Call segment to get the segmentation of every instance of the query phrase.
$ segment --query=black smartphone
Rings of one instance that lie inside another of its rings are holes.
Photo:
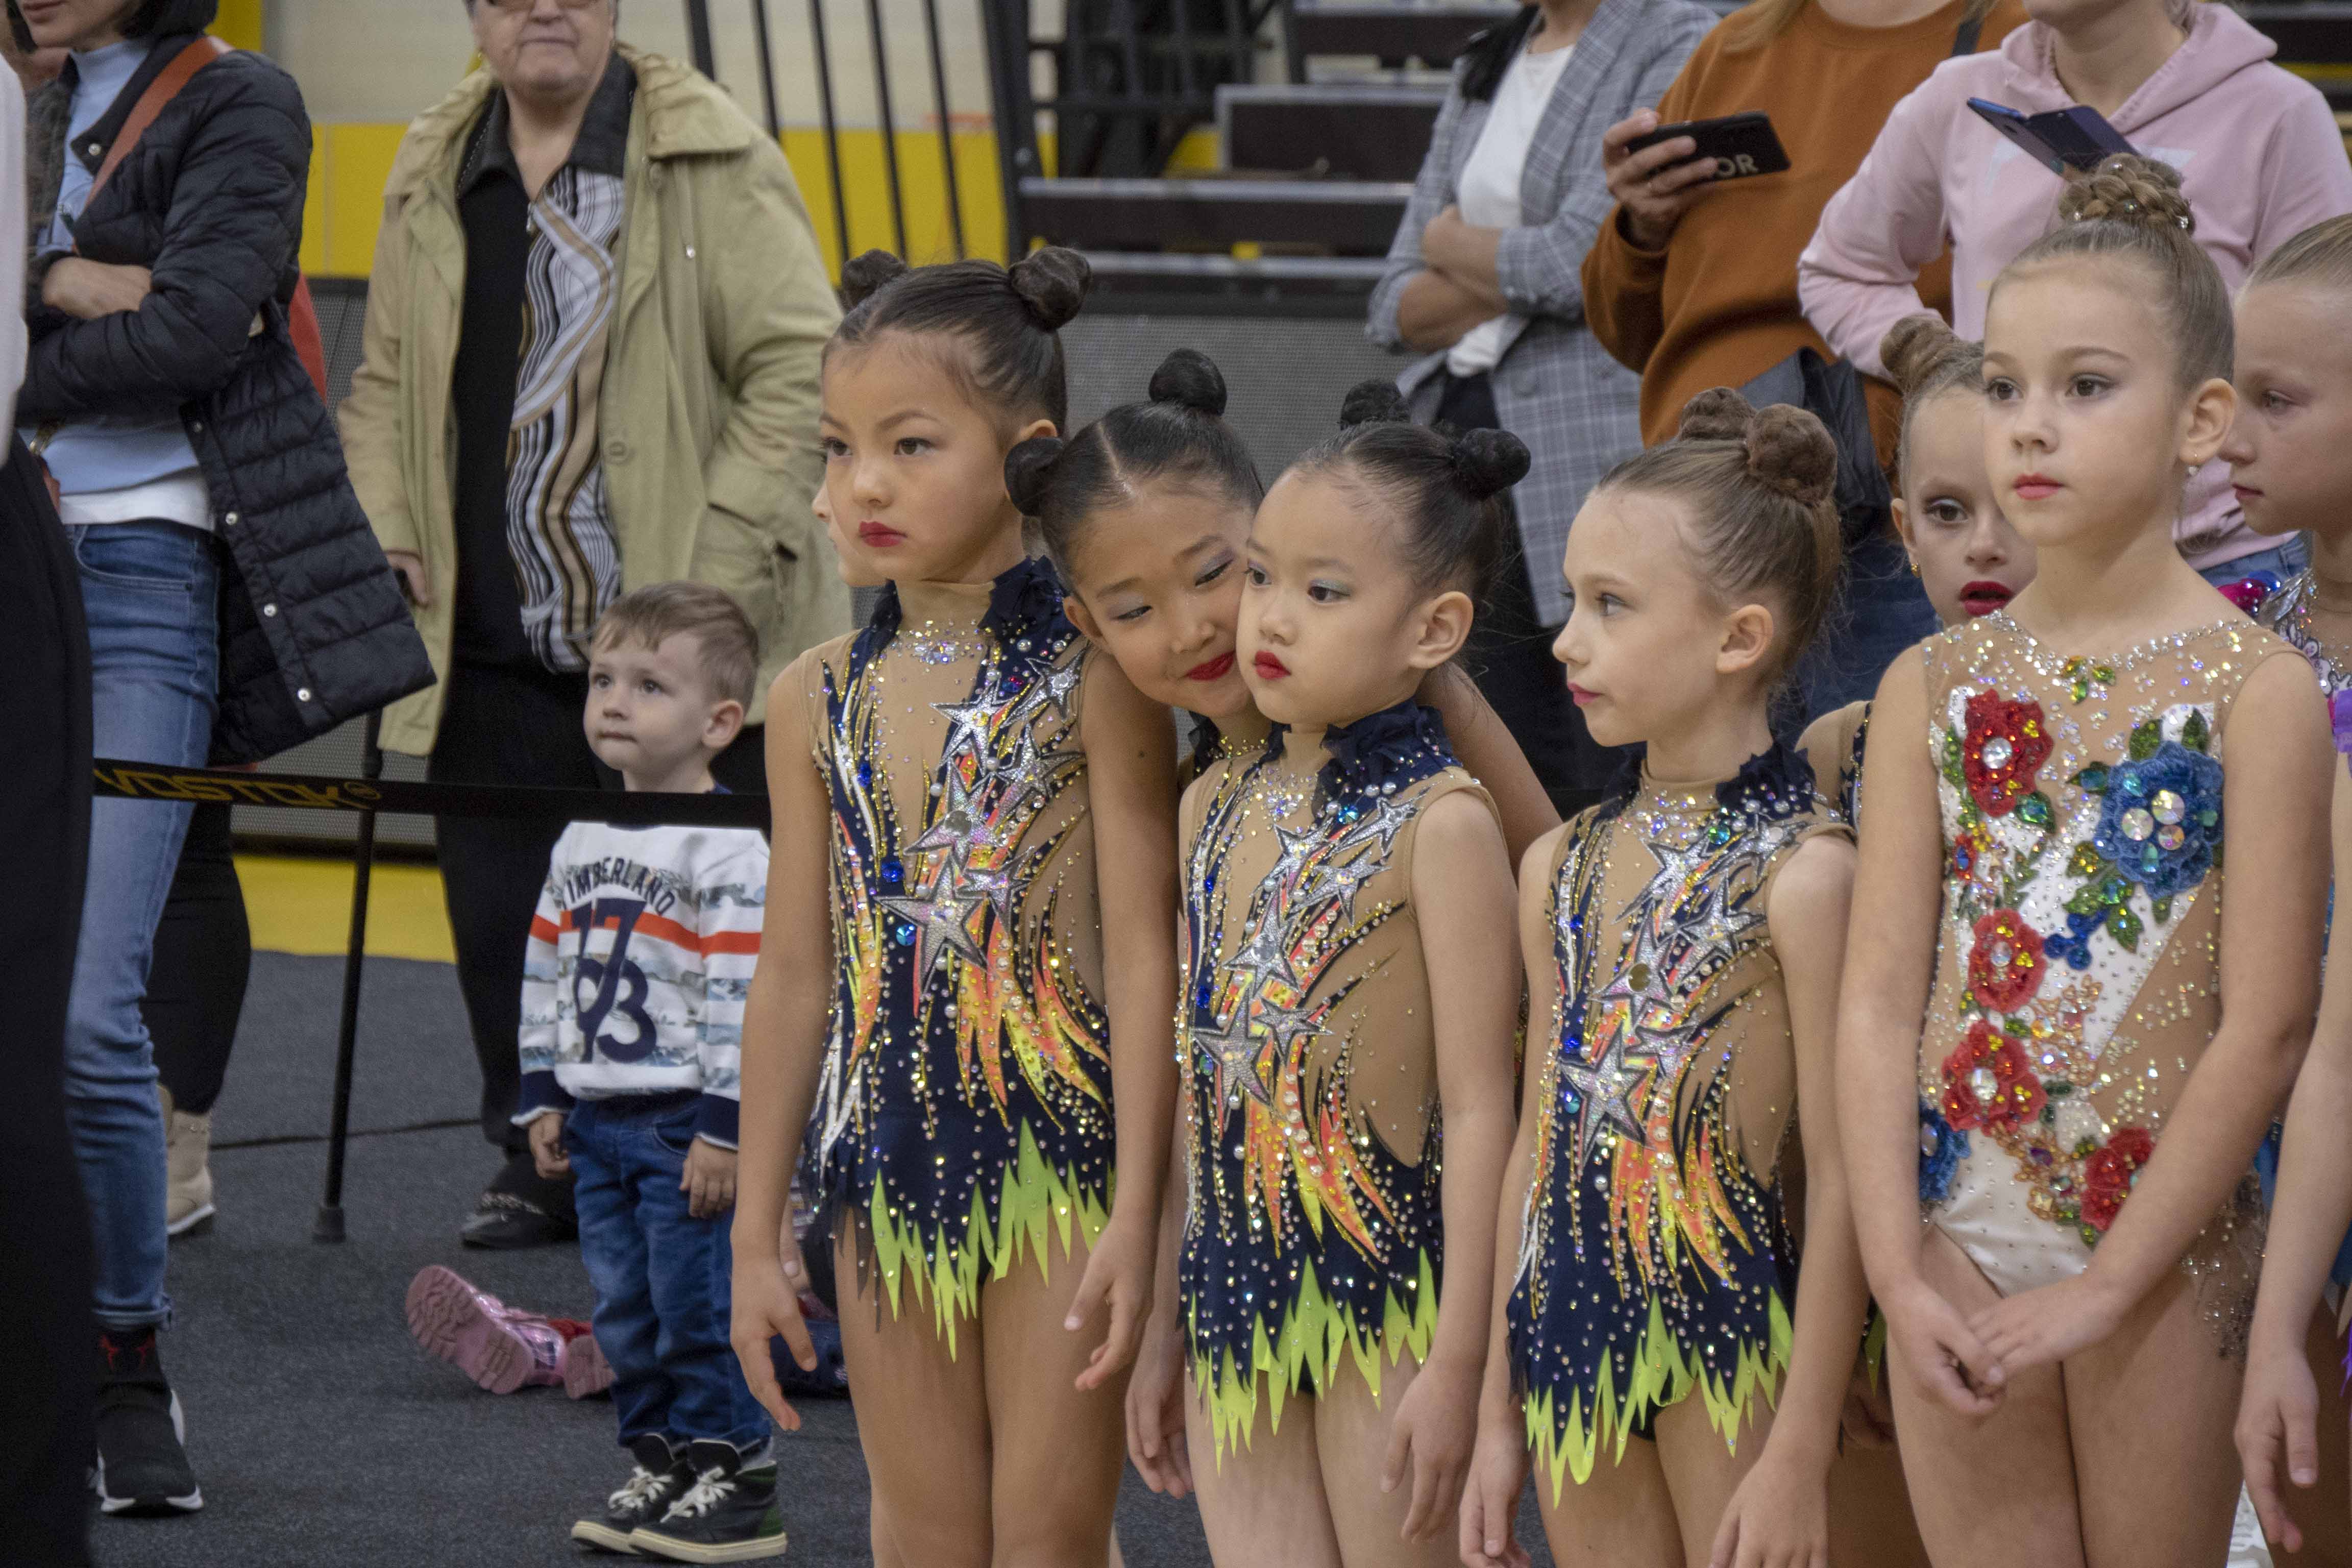
[[[1719,118],[1664,125],[1626,143],[1629,154],[1685,135],[1692,138],[1697,146],[1693,157],[1712,159],[1717,166],[1716,180],[1737,179],[1787,171],[1791,166],[1767,114],[1758,110]]]
[[[2030,115],[1984,99],[1969,98],[1969,107],[2022,151],[2063,178],[2069,170],[2092,171],[2109,155],[2135,153],[2129,142],[2094,109],[2083,105]]]

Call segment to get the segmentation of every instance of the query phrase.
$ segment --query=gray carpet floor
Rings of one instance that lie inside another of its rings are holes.
[[[455,1227],[497,1162],[471,1122],[478,1084],[452,969],[388,959],[370,962],[363,1003],[345,1203],[349,1240],[329,1247],[310,1239],[324,1168],[341,961],[258,954],[236,1055],[215,1122],[218,1218],[212,1232],[173,1244],[171,1283],[179,1318],[163,1356],[187,1411],[189,1448],[207,1500],[203,1513],[173,1521],[97,1520],[92,1540],[102,1568],[302,1568],[325,1563],[485,1568],[580,1562],[564,1535],[570,1522],[626,1476],[606,1400],[571,1403],[558,1388],[493,1397],[416,1350],[402,1320],[403,1291],[419,1268],[443,1262],[511,1302],[585,1318],[591,1299],[575,1247],[514,1254],[466,1253]],[[846,1400],[803,1403],[803,1429],[778,1439],[793,1563],[829,1565],[866,1563],[867,1490],[853,1412]],[[1153,1496],[1129,1470],[1118,1521],[1127,1561],[1136,1568],[1192,1568],[1209,1561],[1193,1505]],[[1528,1518],[1521,1539],[1540,1541]]]

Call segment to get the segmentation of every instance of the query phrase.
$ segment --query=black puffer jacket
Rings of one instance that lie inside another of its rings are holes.
[[[306,111],[291,77],[260,56],[237,51],[205,65],[171,101],[73,226],[79,255],[95,261],[150,267],[153,289],[138,310],[84,322],[39,306],[28,311],[31,342],[18,418],[30,425],[136,407],[177,406],[205,474],[217,532],[231,569],[222,574],[220,710],[213,746],[215,761],[249,761],[271,754],[431,683],[431,667],[392,574],[349,485],[335,426],[291,345],[284,307],[293,292],[311,139]],[[192,39],[163,37],[102,121],[65,152],[95,171],[147,85]],[[63,83],[42,89],[28,110],[33,134],[61,134]],[[30,192],[35,237],[45,240],[57,194],[55,162],[35,157],[47,187]]]

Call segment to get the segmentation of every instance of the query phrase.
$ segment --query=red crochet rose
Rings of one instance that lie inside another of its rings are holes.
[[[2049,755],[2053,747],[2045,731],[2042,707],[2032,700],[2011,700],[1988,689],[1970,698],[1966,705],[1962,765],[1969,793],[1981,811],[1990,816],[2004,816],[2033,791],[2037,771]]]
[[[2011,1128],[2039,1116],[2047,1098],[2021,1045],[1979,1020],[1972,1024],[1960,1047],[1944,1060],[1942,1070],[1945,1086],[1941,1100],[1945,1119],[1954,1129]]]
[[[2113,1132],[2105,1147],[2095,1151],[2084,1160],[2084,1194],[2082,1204],[2082,1219],[2096,1230],[2104,1233],[2110,1227],[2129,1194],[2137,1173],[2153,1154],[2153,1137],[2144,1129],[2126,1126]]]
[[[2045,967],[2042,938],[2016,910],[2002,909],[1977,920],[1973,929],[1974,940],[1968,963],[1968,984],[1977,1005],[1989,1011],[2011,1012],[2036,994]]]

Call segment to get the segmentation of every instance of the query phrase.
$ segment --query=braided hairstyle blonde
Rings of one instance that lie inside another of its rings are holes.
[[[1780,612],[1769,677],[1784,674],[1821,626],[1833,603],[1843,556],[1834,493],[1838,461],[1836,445],[1817,416],[1784,404],[1756,409],[1730,387],[1717,387],[1701,393],[1685,404],[1676,437],[1624,460],[1606,476],[1595,491],[1628,490],[1672,497],[1685,503],[1691,514],[1693,559],[1701,581],[1727,605],[1769,600]]]
[[[2138,267],[2155,285],[2153,297],[2144,296],[2174,341],[2177,383],[2185,394],[2210,379],[2230,377],[2235,354],[2231,300],[2215,264],[2195,239],[2195,220],[2177,171],[2163,163],[2133,154],[2116,154],[2103,161],[2096,169],[2071,179],[2058,198],[2059,226],[2021,254],[1994,279],[1993,293],[2015,276],[2087,262],[2090,276],[2111,279],[2117,260]]]

